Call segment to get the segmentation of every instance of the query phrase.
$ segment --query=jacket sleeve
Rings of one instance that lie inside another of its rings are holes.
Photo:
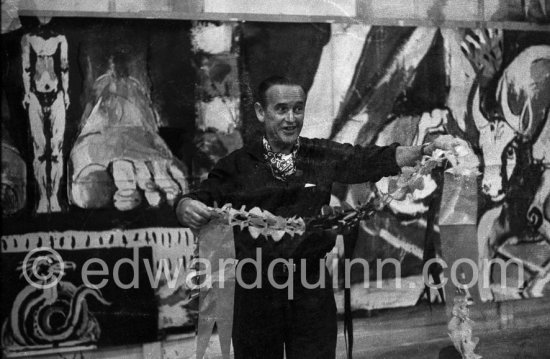
[[[395,156],[396,149],[400,143],[394,143],[388,146],[381,146],[371,145],[364,147],[357,145],[343,144],[328,140],[323,140],[317,139],[313,140],[313,152],[305,155],[319,159],[321,167],[318,172],[323,174],[334,181],[348,184],[368,182],[375,182],[384,177],[394,175],[400,173],[400,168],[397,164]]]
[[[222,159],[221,158],[210,172],[206,180],[202,181],[198,189],[183,196],[179,199],[190,198],[200,201],[209,206],[213,206],[215,202],[219,205],[223,205],[226,201],[226,197],[228,186],[231,186],[230,181],[236,171],[234,156],[230,155]]]

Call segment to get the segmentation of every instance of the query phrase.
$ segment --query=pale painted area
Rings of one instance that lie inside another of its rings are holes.
[[[193,51],[197,52],[198,50],[211,54],[229,53],[231,49],[233,26],[232,24],[225,24],[217,25],[210,23],[206,24],[199,24],[193,27],[191,31],[191,39],[193,47]]]
[[[174,248],[183,249],[179,246],[192,247],[194,242],[194,236],[191,230],[186,228],[148,227],[150,228],[124,230],[116,229],[104,231],[74,231],[70,230],[62,232],[37,232],[14,235],[1,235],[2,249],[3,253],[11,253],[26,252],[43,246],[47,246],[57,250],[73,250],[93,248],[114,248],[119,247],[130,248],[147,246],[153,243],[173,250]],[[73,237],[75,240],[75,246],[73,249],[71,241]],[[180,256],[184,254],[179,251]]]
[[[476,76],[474,70],[462,52],[461,47],[461,43],[463,39],[463,31],[452,29],[440,29],[442,35],[444,40],[445,58],[445,64],[449,89],[449,93],[447,101],[447,105],[460,128],[465,131],[465,121],[468,110],[468,97]]]
[[[33,167],[34,177],[39,193],[39,201],[36,209],[37,213],[61,212],[58,195],[64,171],[63,151],[66,120],[66,111],[69,106],[69,78],[68,45],[66,37],[60,34],[50,37],[41,35],[39,30],[38,33],[29,33],[24,35],[21,40],[21,52],[22,76],[25,93],[23,99],[23,105],[27,111],[34,152]],[[56,68],[56,59],[59,63],[59,69]]]
[[[324,16],[328,15],[356,17],[356,0],[278,0],[275,4],[269,1],[247,0],[204,0],[204,11],[207,13],[237,13],[260,14],[276,14],[293,15]]]
[[[424,58],[432,46],[433,40],[436,34],[437,30],[436,28],[417,27],[404,45],[395,56],[391,64],[385,74],[379,82],[378,86],[389,82],[392,76],[397,72],[403,70],[407,73],[413,73]],[[415,75],[410,80],[412,81]]]
[[[199,106],[200,112],[200,116],[198,116],[197,127],[202,130],[211,129],[215,129],[223,133],[228,134],[232,133],[236,129],[237,125],[240,102],[238,99],[216,97],[209,102],[200,102]]]
[[[351,286],[351,306],[352,310],[370,310],[388,308],[406,307],[415,305],[424,290],[423,278],[420,274],[419,276],[413,276],[397,279],[389,279],[377,282],[375,281],[356,284]],[[335,295],[336,304],[338,313],[344,313],[344,295],[343,291],[338,291]]]
[[[21,0],[19,3],[19,9],[54,11],[67,11],[69,8],[73,11],[100,12],[108,12],[110,0],[96,0],[92,1],[86,0],[50,0],[46,1],[30,0]]]
[[[361,129],[367,122],[369,117],[367,113],[361,113],[349,121],[345,123],[344,127],[337,133],[334,139],[336,142],[347,143],[355,143],[358,134]]]
[[[301,136],[312,138],[328,138],[334,119],[338,113],[340,105],[344,98],[352,80],[357,62],[362,52],[363,46],[370,27],[358,24],[351,25],[337,24],[332,24],[331,29],[332,36],[329,42],[324,48],[313,84],[308,94],[308,100],[306,105],[304,125]],[[353,142],[354,139],[347,142]]]
[[[116,11],[126,12],[149,11],[172,11],[172,0],[117,0],[113,2],[115,6]]]
[[[369,14],[374,17],[379,18],[404,18],[408,19],[415,18],[423,19],[427,18],[431,18],[435,21],[444,19],[451,20],[482,19],[479,9],[479,4],[478,0],[459,0],[445,1],[433,0],[413,1],[391,0],[386,0],[382,1],[369,1]],[[434,15],[437,15],[441,18],[434,18]]]
[[[484,12],[483,12],[485,20],[491,20],[500,13],[502,13],[504,8],[509,11],[514,11],[510,8],[514,6],[509,4],[502,0],[484,0],[483,3],[484,9],[483,7]],[[521,7],[521,2],[517,2],[515,6],[517,8]],[[544,1],[546,0],[541,0]]]
[[[159,328],[174,328],[181,327],[192,322],[187,308],[180,304],[176,304],[172,306],[166,305],[162,305],[158,307],[159,313]]]
[[[113,201],[117,209],[122,211],[134,209],[141,203],[144,197],[150,207],[158,207],[164,195],[167,202],[171,205],[179,193],[187,193],[188,189],[184,166],[172,153],[158,133],[158,115],[154,109],[148,90],[133,76],[123,77],[116,75],[111,63],[111,68],[103,75],[97,78],[93,85],[94,90],[102,95],[97,100],[91,99],[86,108],[94,108],[85,115],[84,125],[73,146],[70,155],[72,173],[70,183],[69,202],[83,208],[101,208],[110,206]],[[118,189],[113,195],[109,187],[113,185]]]
[[[550,46],[542,45],[529,47],[516,57],[505,70],[499,82],[497,90],[497,100],[501,103],[501,107],[506,121],[515,131],[532,140],[536,129],[547,120],[547,110],[543,108],[537,108],[534,102],[536,97],[541,96],[547,96],[547,83],[550,82],[550,75],[546,72],[550,70]],[[520,115],[515,115],[510,105],[509,100],[514,94],[517,99],[516,101],[523,102],[522,110]],[[544,105],[550,106],[550,101],[547,97]]]

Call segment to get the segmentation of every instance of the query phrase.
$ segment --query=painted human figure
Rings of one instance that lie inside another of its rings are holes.
[[[28,112],[34,153],[33,167],[35,179],[38,184],[39,194],[38,213],[57,212],[61,211],[58,194],[64,166],[63,155],[63,139],[65,130],[66,112],[70,102],[68,92],[69,83],[68,62],[68,46],[66,37],[41,27],[38,31],[25,34],[21,39],[23,80],[25,92],[23,102],[24,106]]]

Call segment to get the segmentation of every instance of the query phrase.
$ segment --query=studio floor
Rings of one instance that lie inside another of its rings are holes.
[[[480,339],[476,352],[485,359],[493,358],[497,359],[518,358],[550,358],[550,327],[541,327],[537,328],[518,330],[502,330],[495,332],[482,334],[478,333],[477,335]],[[422,343],[408,343],[404,340],[401,344],[397,344],[392,348],[384,348],[368,350],[357,349],[354,353],[354,358],[364,358],[375,359],[373,358],[417,359],[435,358],[442,359],[461,359],[461,357],[450,344],[449,338],[438,338],[431,341]],[[338,358],[345,358],[344,353],[339,353]]]
[[[415,317],[403,317],[401,326],[395,325],[384,330],[369,322],[369,318],[353,320],[356,327],[354,345],[353,358],[357,359],[366,358],[373,359],[377,358],[400,359],[461,359],[460,355],[455,351],[451,341],[447,334],[446,327],[439,325],[429,325],[420,330],[410,325],[419,319]],[[546,326],[539,326],[531,328],[488,329],[478,330],[474,329],[474,336],[479,337],[479,343],[475,352],[485,359],[528,358],[550,358],[550,323]],[[338,358],[346,358],[343,330],[340,330],[338,344]],[[394,324],[400,322],[396,320]]]
[[[448,335],[447,322],[448,324],[447,308],[443,305],[428,306],[423,303],[413,307],[357,313],[353,321],[354,335],[353,358],[358,359],[366,358],[371,359],[463,359],[454,348]],[[531,358],[550,358],[550,306],[545,298],[530,300],[523,300],[485,304],[476,309],[472,309],[471,316],[473,321],[473,337],[479,337],[479,342],[475,352],[484,359]],[[337,349],[337,358],[346,359],[346,347],[342,321],[340,322]],[[208,358],[221,358],[217,338],[212,336]]]

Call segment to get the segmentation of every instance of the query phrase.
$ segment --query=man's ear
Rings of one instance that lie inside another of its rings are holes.
[[[263,107],[259,102],[255,102],[254,107],[256,115],[258,120],[263,123],[264,121],[264,115],[265,115]]]

